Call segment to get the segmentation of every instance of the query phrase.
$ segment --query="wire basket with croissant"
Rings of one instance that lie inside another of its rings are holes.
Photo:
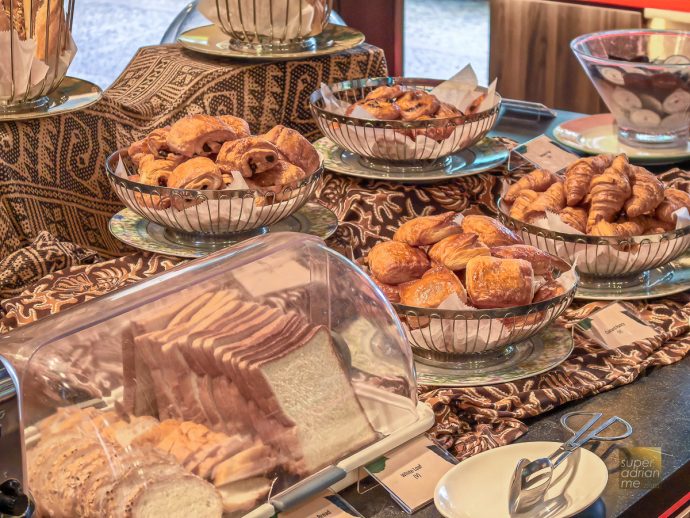
[[[571,303],[578,281],[577,275],[567,262],[524,243],[518,235],[493,218],[481,215],[465,215],[450,212],[416,218],[401,225],[391,240],[377,243],[365,258],[371,277],[393,304],[403,324],[413,351],[420,361],[443,364],[460,362],[483,353],[500,356],[506,347],[530,338],[554,321]]]
[[[522,177],[506,189],[498,204],[500,219],[530,244],[577,265],[577,269],[583,276],[583,285],[598,285],[604,280],[639,276],[642,272],[665,265],[683,254],[690,245],[690,193],[667,186],[655,175],[642,167],[630,164],[626,156],[622,154],[617,156],[601,155],[579,159],[569,166],[562,177],[543,170],[536,170]]]
[[[371,167],[379,168],[388,164],[424,167],[474,145],[486,135],[496,123],[500,109],[501,99],[499,95],[485,88],[477,87],[475,100],[463,109],[438,99],[431,91],[443,81],[424,79],[410,79],[393,77],[345,81],[328,86],[328,99],[323,90],[316,90],[310,97],[310,107],[314,118],[323,134],[342,148],[358,155]]]
[[[112,154],[106,161],[106,172],[113,189],[124,204],[139,215],[164,227],[185,233],[221,236],[256,231],[285,219],[304,205],[314,192],[323,171],[319,155],[312,145],[296,131],[282,126],[276,126],[263,135],[251,135],[246,120],[231,116],[192,115],[180,119],[171,126],[154,130],[128,147]]]

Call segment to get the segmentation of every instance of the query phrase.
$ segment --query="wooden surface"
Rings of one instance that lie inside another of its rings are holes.
[[[641,27],[643,23],[642,14],[638,11],[625,10],[542,0],[491,0],[490,41],[490,77],[498,77],[500,93],[505,97],[541,102],[553,108],[586,113],[599,113],[608,111],[570,49],[570,41],[581,34],[603,30]]]
[[[363,32],[367,42],[384,50],[389,72],[392,76],[403,76],[403,16],[404,0],[334,0],[333,7],[347,24]],[[428,23],[434,23],[430,19]]]

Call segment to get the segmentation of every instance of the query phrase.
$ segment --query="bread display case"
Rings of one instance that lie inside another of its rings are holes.
[[[0,359],[6,371],[1,443],[18,455],[3,457],[0,501],[8,498],[19,511],[30,494],[39,516],[71,517],[110,516],[267,516],[290,509],[328,487],[340,484],[357,468],[427,429],[434,422],[432,409],[417,402],[412,354],[396,314],[377,287],[349,260],[327,248],[321,240],[300,234],[281,233],[265,235],[47,318],[3,336],[0,346]]]

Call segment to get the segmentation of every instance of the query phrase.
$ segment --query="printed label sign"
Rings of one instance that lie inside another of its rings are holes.
[[[291,511],[278,514],[279,518],[349,518],[362,516],[348,503],[339,495],[329,492],[323,494],[301,506]]]
[[[583,334],[608,349],[613,349],[630,344],[638,340],[652,338],[659,333],[656,329],[643,321],[634,309],[630,306],[617,302],[609,305],[593,313],[576,324],[576,328]]]
[[[513,149],[512,152],[527,160],[537,168],[544,169],[554,173],[561,171],[579,158],[578,156],[563,149],[557,145],[545,135],[541,135]]]

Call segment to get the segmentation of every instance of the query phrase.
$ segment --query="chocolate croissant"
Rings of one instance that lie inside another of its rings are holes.
[[[478,235],[481,242],[488,247],[492,247],[515,244],[522,244],[523,242],[519,236],[502,224],[494,219],[487,216],[479,215],[466,215],[463,220],[461,225],[463,233],[474,233]]]
[[[624,206],[626,214],[631,218],[652,212],[664,199],[664,185],[657,177],[642,167],[631,165],[629,167],[632,186],[632,196],[626,201]]]
[[[166,127],[155,129],[142,139],[136,141],[129,146],[128,151],[128,155],[134,164],[138,166],[143,158],[149,155],[156,159],[168,159],[170,154],[170,159],[181,163],[182,157],[178,157],[170,153],[167,143],[167,136],[170,130],[167,125]]]
[[[421,279],[399,285],[400,303],[404,305],[429,308],[436,308],[445,300],[453,294],[457,295],[464,304],[467,300],[467,294],[465,289],[461,282],[453,272],[446,268],[441,266],[437,266],[425,272]]]
[[[224,142],[250,136],[248,124],[243,120],[236,117],[228,116],[217,117],[198,114],[185,117],[179,120],[172,125],[166,139],[167,145],[173,152],[187,157],[198,156],[207,156],[218,152]]]
[[[490,249],[491,255],[498,258],[507,259],[521,259],[525,260],[531,264],[535,275],[545,276],[549,276],[556,270],[563,272],[571,269],[565,261],[538,248],[528,245],[509,245],[505,246],[494,247]]]
[[[212,160],[204,157],[195,157],[184,162],[176,167],[173,171],[168,180],[168,187],[180,189],[201,190],[217,190],[222,187],[223,182],[220,170]]]
[[[550,172],[542,169],[537,169],[522,177],[510,187],[503,198],[507,203],[514,203],[521,191],[528,189],[535,192],[544,192],[557,180],[556,176]]]
[[[175,161],[162,159],[157,159],[152,155],[146,155],[141,160],[138,168],[140,183],[148,185],[166,187],[168,186],[169,178],[173,171],[177,165]]]
[[[456,234],[447,237],[434,244],[428,251],[429,257],[435,262],[451,270],[455,271],[464,269],[471,258],[483,255],[490,256],[490,249],[485,245],[479,241],[477,234]]]
[[[367,257],[369,267],[374,277],[380,282],[393,285],[399,284],[420,278],[430,267],[430,261],[423,251],[398,241],[387,241],[378,243],[372,248]]]
[[[611,222],[615,219],[632,193],[632,189],[629,176],[629,164],[626,154],[621,154],[616,157],[608,168],[600,175],[593,178],[590,185],[591,201],[587,223],[588,230],[592,229],[600,220]]]
[[[470,260],[466,269],[466,287],[468,298],[473,306],[480,309],[497,308],[503,308],[526,305],[532,301],[534,276],[532,267],[530,263],[521,259],[503,259],[492,257],[477,257]]]
[[[673,213],[684,206],[690,210],[690,194],[681,190],[673,188],[669,188],[665,190],[663,201],[660,203],[655,212],[656,218],[663,222],[675,224],[676,217]]]
[[[463,232],[461,228],[454,220],[457,214],[453,212],[447,212],[445,213],[429,216],[421,216],[408,221],[399,227],[393,236],[393,240],[407,243],[412,246],[422,246],[435,244],[445,237]]]
[[[218,153],[216,160],[216,164],[224,171],[234,170],[238,171],[246,178],[251,178],[254,174],[258,174],[266,171],[274,167],[280,158],[280,153],[276,147],[270,142],[260,137],[252,136],[230,141],[223,144]]]
[[[565,187],[567,202],[567,206],[575,206],[582,201],[589,192],[592,179],[603,172],[607,168],[611,165],[613,158],[609,155],[596,155],[598,156],[589,157],[578,160],[569,166],[565,174]]]
[[[264,135],[263,138],[274,144],[277,149],[286,157],[289,162],[295,165],[310,175],[319,169],[321,161],[318,153],[309,141],[296,131],[281,125],[277,125]]]

